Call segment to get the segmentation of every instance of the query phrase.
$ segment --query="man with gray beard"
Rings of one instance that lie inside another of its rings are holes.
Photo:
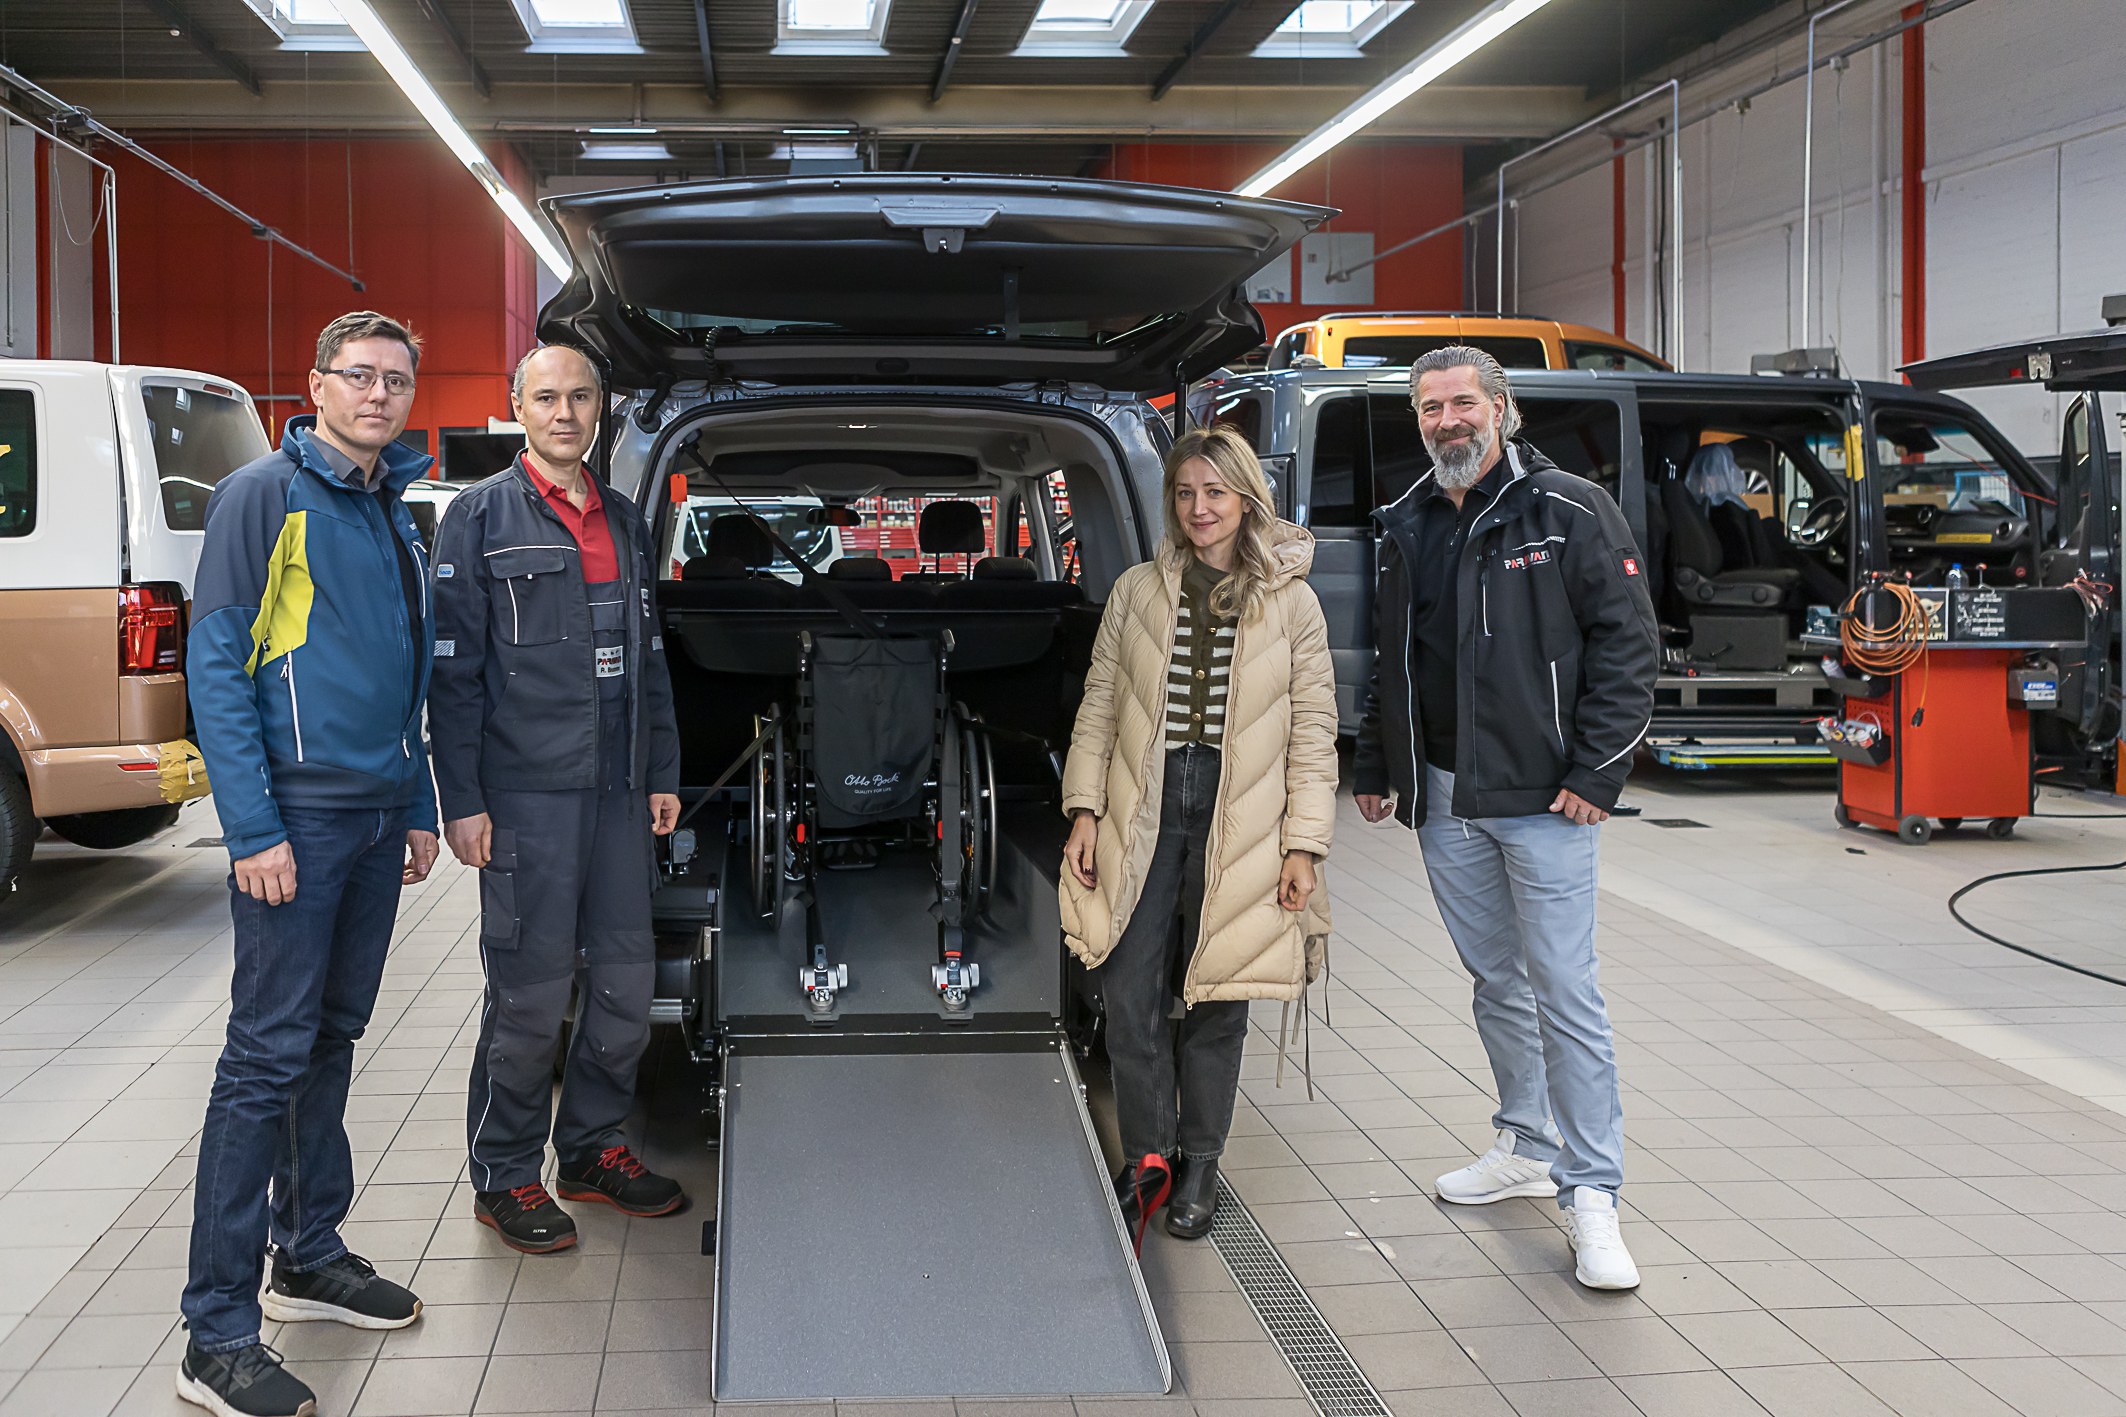
[[[1474,986],[1474,1017],[1499,1089],[1493,1145],[1476,1162],[1437,1179],[1440,1199],[1461,1204],[1556,1196],[1582,1285],[1632,1289],[1640,1279],[1620,1232],[1616,1199],[1622,1183],[1622,1117],[1611,1029],[1597,978],[1595,919],[1599,827],[1615,804],[1651,715],[1659,642],[1642,561],[1618,506],[1600,487],[1561,471],[1515,434],[1521,420],[1503,369],[1488,353],[1453,345],[1427,354],[1412,367],[1412,400],[1433,467],[1403,498],[1374,514],[1382,529],[1375,600],[1375,661],[1354,764],[1356,803],[1369,823],[1389,816],[1416,830],[1436,905]]]

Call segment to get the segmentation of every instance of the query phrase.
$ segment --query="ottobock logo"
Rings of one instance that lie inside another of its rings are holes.
[[[1521,556],[1515,556],[1502,558],[1502,568],[1516,570],[1546,563],[1552,560],[1552,555],[1546,550],[1538,549]]]
[[[876,774],[872,775],[852,774],[845,777],[843,784],[860,792],[878,792],[899,784],[902,775],[899,771],[889,774]]]

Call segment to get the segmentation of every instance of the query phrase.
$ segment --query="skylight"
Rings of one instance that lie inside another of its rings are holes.
[[[529,52],[641,52],[624,0],[510,0],[531,42]],[[322,3],[322,0],[276,0],[276,3]]]
[[[1410,7],[1411,0],[1303,0],[1255,51],[1258,56],[1357,56],[1366,42]]]
[[[359,50],[364,47],[330,0],[245,0],[249,6],[278,36],[284,49],[311,50]]]
[[[1151,0],[1043,0],[1022,40],[1019,52],[1048,56],[1071,55],[1105,56],[1118,53],[1151,7]]]
[[[865,54],[882,52],[882,40],[889,9],[889,0],[778,0],[778,52]]]

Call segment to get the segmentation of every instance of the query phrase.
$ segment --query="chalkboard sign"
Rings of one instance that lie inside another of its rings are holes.
[[[1950,611],[1950,639],[1955,640],[2003,640],[2009,638],[2009,631],[2006,593],[1998,587],[1973,587],[1949,593]]]

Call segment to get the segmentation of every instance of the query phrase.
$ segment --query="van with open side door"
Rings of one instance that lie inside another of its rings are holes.
[[[1972,584],[2038,584],[2045,544],[2032,512],[2051,491],[2024,458],[1975,410],[1955,399],[1898,385],[1818,378],[1509,370],[1528,439],[1563,469],[1601,484],[1619,503],[1646,558],[1664,646],[1648,743],[1679,767],[1827,765],[1813,723],[1839,706],[1814,652],[1800,643],[1813,609],[1840,609],[1865,571],[1909,572],[1918,585],[1940,585],[1958,563]],[[1313,583],[1327,612],[1342,731],[1356,733],[1373,660],[1374,507],[1395,502],[1429,469],[1404,369],[1378,371],[1309,369],[1237,376],[1218,385],[1209,416],[1249,436],[1277,480],[1282,509],[1318,538]]]
[[[595,467],[617,493],[639,501],[659,542],[653,612],[669,668],[680,739],[682,822],[660,849],[654,1018],[677,1024],[708,1069],[719,1170],[708,1400],[1167,1391],[1172,1367],[1121,1220],[1076,1069],[1098,1044],[1098,998],[1063,946],[1057,888],[1065,837],[1059,779],[1108,591],[1160,541],[1161,462],[1172,432],[1146,396],[1183,387],[1264,340],[1243,282],[1334,213],[1227,193],[1065,179],[871,173],[827,178],[735,179],[547,200],[576,268],[541,317],[540,334],[590,347],[622,396],[603,424]],[[1042,1294],[1045,1342],[1026,1343],[1026,1295]],[[912,518],[916,556],[827,552],[901,550]]]
[[[140,841],[175,822],[179,802],[206,791],[205,773],[187,737],[184,639],[208,496],[222,477],[269,451],[251,395],[225,380],[181,369],[27,360],[0,362],[0,726],[0,897],[11,890],[44,824],[78,845],[109,849]]]

